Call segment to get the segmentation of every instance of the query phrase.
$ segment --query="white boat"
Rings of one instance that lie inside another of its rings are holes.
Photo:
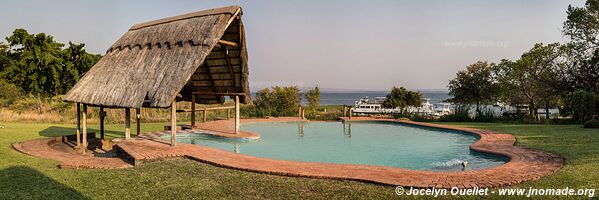
[[[407,108],[407,111],[410,113],[416,114],[424,116],[431,116],[435,114],[435,105],[429,102],[430,99],[425,98],[422,102],[423,102],[420,107],[413,107],[411,106]]]
[[[382,105],[386,98],[384,97],[375,97],[375,101],[371,101],[368,97],[366,97],[359,100],[360,101],[355,101],[354,107],[352,108],[352,112],[356,114],[362,115],[375,114],[388,114],[399,113],[400,111],[398,108],[394,109],[383,108]]]
[[[447,115],[453,113],[452,108],[452,104],[448,103],[440,103],[435,106],[435,116],[440,116]]]
[[[391,114],[396,114],[401,112],[401,108],[383,108],[382,105],[386,98],[384,97],[375,97],[375,101],[371,101],[367,96],[355,102],[352,112],[358,115],[368,115]],[[410,113],[425,116],[440,116],[452,113],[451,108],[451,104],[447,103],[441,103],[437,105],[430,103],[430,99],[423,99],[423,103],[419,107],[415,107],[411,106],[406,108],[406,112]]]

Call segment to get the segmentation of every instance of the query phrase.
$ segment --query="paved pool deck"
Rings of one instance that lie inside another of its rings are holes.
[[[563,166],[563,159],[557,154],[545,151],[514,146],[516,140],[513,135],[494,132],[494,131],[409,121],[364,117],[340,118],[345,121],[382,121],[457,130],[477,135],[481,138],[470,146],[472,150],[506,156],[511,159],[505,164],[490,168],[457,172],[438,172],[414,170],[392,167],[349,164],[340,164],[279,160],[250,156],[208,147],[195,145],[178,143],[173,147],[165,140],[158,137],[160,133],[154,133],[146,134],[128,141],[117,142],[114,148],[120,158],[99,158],[46,147],[50,144],[53,139],[41,139],[12,144],[14,148],[24,153],[45,158],[61,161],[60,168],[118,168],[138,166],[144,163],[179,157],[186,158],[222,167],[253,172],[291,176],[346,180],[351,180],[398,186],[402,186],[448,188],[499,187],[517,184],[525,181],[536,180],[556,172]],[[230,131],[230,121],[223,120],[206,123],[197,127],[205,126],[214,130]],[[241,123],[303,121],[296,118],[272,118],[270,119],[244,119]]]

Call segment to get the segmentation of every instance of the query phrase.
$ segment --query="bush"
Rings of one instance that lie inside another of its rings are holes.
[[[63,99],[64,95],[60,95],[50,98],[48,104],[50,112],[51,111],[57,111],[61,112],[66,110],[72,108],[72,104],[68,102],[63,101]]]
[[[598,99],[597,94],[590,92],[589,92],[582,90],[578,90],[573,93],[571,102],[572,108],[573,113],[574,111],[574,117],[582,122],[591,118],[596,112],[597,107],[596,107]]]
[[[297,116],[298,108],[300,104],[300,98],[299,89],[296,87],[281,87],[277,86],[270,89],[266,88],[258,91],[256,94],[256,97],[254,101],[255,108],[252,112],[258,116],[273,116],[277,117],[282,116]]]
[[[589,120],[584,123],[584,128],[599,128],[599,120],[593,119]]]
[[[469,107],[467,106],[463,106],[459,105],[457,106],[456,107],[454,113],[446,115],[441,116],[439,119],[439,121],[444,122],[470,122],[474,120],[469,116]]]
[[[341,115],[340,113],[336,112],[328,112],[310,111],[312,112],[307,112],[305,113],[305,117],[310,120],[337,120]]]
[[[23,93],[21,89],[15,85],[6,81],[7,80],[1,79],[0,80],[0,107],[7,107],[11,105],[15,101],[23,95]]]
[[[494,113],[493,110],[489,109],[484,109],[477,113],[477,114],[474,120],[474,121],[479,122],[493,122],[499,119],[498,118]]]
[[[43,105],[43,101],[38,97],[32,96],[28,96],[30,97],[23,98],[15,101],[9,108],[13,111],[18,113],[22,113],[26,111],[36,111],[40,112]]]

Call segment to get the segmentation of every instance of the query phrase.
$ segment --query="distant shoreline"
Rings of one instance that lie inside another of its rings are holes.
[[[330,106],[337,105],[341,106],[344,105],[354,105],[356,101],[366,97],[370,99],[374,100],[375,97],[385,97],[388,93],[388,91],[364,91],[360,92],[352,91],[345,92],[341,91],[333,91],[335,92],[327,91],[321,91],[320,102],[321,105],[326,105]],[[446,90],[424,90],[419,92],[421,92],[424,98],[428,99],[432,103],[439,103],[445,100],[450,98]],[[304,97],[302,97],[302,104],[307,104],[307,103]],[[251,92],[252,98],[255,98],[255,92]]]

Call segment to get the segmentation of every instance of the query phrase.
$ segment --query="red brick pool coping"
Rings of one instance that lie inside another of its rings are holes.
[[[509,157],[510,161],[503,165],[491,168],[459,172],[438,172],[402,169],[393,167],[347,164],[307,162],[268,159],[245,155],[208,147],[179,143],[174,147],[169,146],[168,143],[150,134],[144,137],[126,142],[119,142],[115,147],[121,156],[126,157],[133,166],[148,162],[176,157],[183,157],[223,167],[247,171],[290,176],[308,177],[359,181],[402,186],[447,188],[456,187],[462,188],[483,187],[498,187],[512,185],[525,181],[536,180],[556,172],[563,166],[563,160],[559,155],[544,151],[514,146],[516,140],[514,136],[486,130],[399,120],[374,118],[353,117],[352,119],[342,119],[350,121],[384,121],[456,130],[479,135],[480,139],[469,147],[477,151],[501,155]],[[61,167],[68,168],[91,168],[85,164],[93,166],[103,162],[94,162],[77,157],[63,158],[53,152],[49,157],[47,152],[41,152],[28,143],[42,140],[35,140],[13,145],[18,151],[33,152],[29,154],[62,161]],[[286,121],[286,119],[275,118],[273,119],[253,119],[243,120],[242,123],[261,122]],[[219,121],[205,123],[225,123]],[[18,146],[27,147],[19,150]],[[114,166],[129,167],[121,165]]]

